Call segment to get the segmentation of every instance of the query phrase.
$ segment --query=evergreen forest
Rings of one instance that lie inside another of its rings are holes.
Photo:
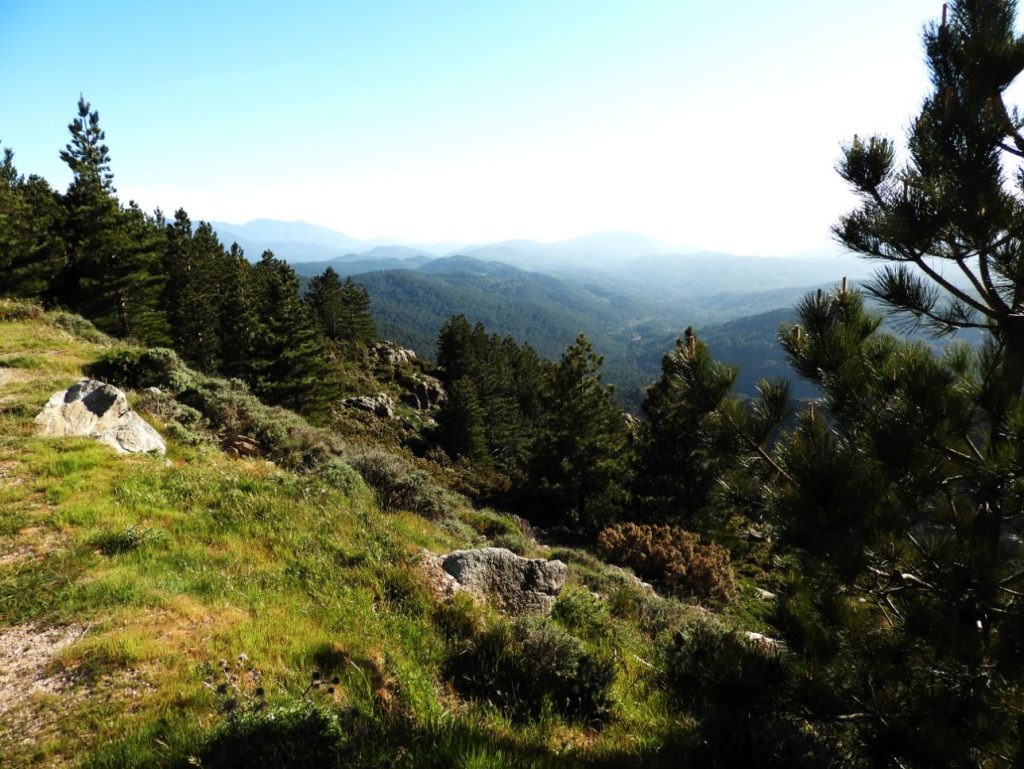
[[[892,768],[1024,767],[1024,172],[1024,118],[1003,96],[1024,70],[1024,45],[1013,0],[957,0],[923,31],[931,87],[903,141],[857,134],[844,144],[836,169],[860,202],[832,227],[838,242],[878,267],[871,281],[809,292],[780,321],[774,343],[792,375],[758,380],[715,356],[733,341],[684,329],[661,350],[660,376],[643,389],[637,416],[626,411],[607,380],[602,354],[583,333],[554,357],[461,313],[437,327],[429,360],[382,338],[371,314],[379,278],[361,284],[330,267],[307,279],[270,251],[248,255],[183,210],[147,212],[119,198],[99,110],[80,98],[60,157],[73,174],[66,191],[17,168],[14,150],[5,147],[0,172],[0,694],[0,763],[11,766],[156,767],[650,767]],[[435,554],[485,546],[566,564],[568,577],[548,617],[509,617],[462,594],[434,590],[424,564]],[[33,419],[48,397],[85,376],[115,384],[168,441],[167,457],[119,457],[83,438],[61,443],[35,436]],[[55,683],[28,695],[17,688],[38,638],[63,639],[33,676]],[[940,347],[886,331],[893,325],[944,340]]]

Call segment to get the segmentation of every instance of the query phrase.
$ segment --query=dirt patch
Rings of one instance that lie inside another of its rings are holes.
[[[34,378],[32,374],[26,371],[19,369],[0,367],[0,388],[12,383],[29,381]]]
[[[30,560],[40,560],[65,545],[65,539],[56,532],[38,526],[25,528],[20,531],[12,539],[0,538],[0,567],[4,567]],[[0,661],[3,657],[2,644],[0,646]]]
[[[32,696],[38,694],[55,694],[60,692],[69,684],[65,676],[49,674],[50,665],[61,650],[80,639],[86,629],[81,626],[69,626],[57,628],[36,628],[29,626],[16,626],[0,631],[0,716],[24,703]]]

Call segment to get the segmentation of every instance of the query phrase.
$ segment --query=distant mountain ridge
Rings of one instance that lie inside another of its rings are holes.
[[[362,241],[306,223],[259,221],[234,229],[221,224],[220,236],[294,238],[267,243],[306,280],[331,267],[343,277],[352,276],[369,290],[374,318],[382,335],[412,348],[425,358],[433,358],[439,329],[450,316],[461,313],[491,331],[531,343],[544,357],[557,358],[580,332],[586,333],[599,353],[605,356],[606,379],[617,384],[622,402],[636,409],[646,386],[658,376],[661,357],[688,325],[694,327],[722,360],[743,365],[739,389],[752,396],[757,377],[791,374],[774,337],[778,321],[790,317],[795,302],[809,291],[833,286],[845,276],[858,281],[870,274],[871,264],[852,257],[827,254],[817,257],[753,257],[709,251],[682,253],[659,240],[627,232],[605,232],[553,243],[523,240],[468,246],[447,253],[407,244]],[[334,239],[312,243],[294,240],[301,237]],[[293,258],[296,253],[316,254],[309,259]],[[811,394],[796,384],[797,395]]]

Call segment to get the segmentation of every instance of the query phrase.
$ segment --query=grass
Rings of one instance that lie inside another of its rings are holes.
[[[7,321],[0,320],[0,371],[18,371],[0,386],[0,631],[19,626],[77,628],[77,637],[49,660],[44,675],[66,682],[59,693],[38,692],[19,702],[11,719],[0,718],[0,753],[5,767],[52,766],[122,767],[187,766],[190,757],[208,757],[204,766],[225,766],[231,741],[244,731],[215,689],[225,661],[245,660],[235,699],[257,733],[270,713],[300,732],[316,733],[338,750],[337,765],[504,767],[519,766],[653,766],[677,761],[663,748],[684,731],[660,693],[652,648],[694,613],[678,601],[649,596],[579,550],[555,553],[569,562],[569,584],[556,605],[554,620],[591,652],[616,661],[610,716],[601,728],[549,714],[524,725],[485,701],[461,701],[443,676],[452,626],[488,628],[498,619],[486,609],[458,606],[447,618],[414,569],[420,549],[447,551],[505,537],[537,556],[551,553],[525,539],[510,520],[490,511],[430,520],[396,503],[386,510],[366,484],[336,484],[320,473],[293,473],[265,460],[230,458],[211,443],[169,440],[167,457],[121,456],[86,439],[51,441],[34,437],[32,418],[51,393],[65,388],[110,349],[108,340],[64,316],[38,316],[5,306]],[[314,671],[339,679],[336,686],[309,688]],[[754,608],[745,606],[742,619],[753,622]],[[266,709],[254,709],[260,688]]]

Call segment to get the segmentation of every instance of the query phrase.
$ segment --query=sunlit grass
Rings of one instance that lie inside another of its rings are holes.
[[[420,550],[449,551],[480,539],[466,524],[434,522],[404,510],[381,512],[366,486],[345,492],[314,476],[289,473],[266,461],[233,459],[209,446],[187,446],[169,440],[167,457],[121,456],[87,439],[50,440],[34,437],[32,419],[49,396],[74,382],[105,348],[40,320],[0,323],[0,368],[17,372],[0,389],[0,544],[26,556],[0,560],[0,630],[15,626],[72,626],[80,635],[57,655],[46,672],[70,682],[61,695],[38,695],[27,707],[50,711],[53,728],[34,741],[11,740],[0,726],[0,750],[6,766],[81,764],[96,767],[179,766],[224,717],[213,685],[220,661],[244,658],[259,675],[269,706],[293,704],[307,696],[313,670],[340,679],[332,694],[318,693],[316,702],[337,712],[417,725],[407,736],[410,765],[430,765],[429,756],[447,756],[452,765],[471,767],[523,766],[579,759],[630,762],[630,756],[653,755],[677,726],[659,693],[651,654],[667,620],[642,618],[643,605],[592,598],[589,590],[606,590],[597,568],[572,564],[565,600],[579,605],[555,616],[588,647],[617,659],[612,718],[603,728],[546,717],[529,724],[515,723],[485,702],[459,702],[440,676],[448,647],[434,619],[436,600],[412,572]],[[482,622],[496,622],[493,612],[481,611]]]

